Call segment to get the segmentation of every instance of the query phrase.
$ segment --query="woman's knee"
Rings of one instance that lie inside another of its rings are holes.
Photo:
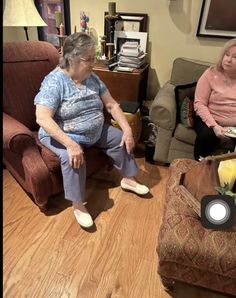
[[[112,147],[116,147],[120,145],[122,139],[123,133],[120,129],[113,127],[111,127],[111,131],[110,135],[112,136],[111,141]]]
[[[60,155],[59,153],[59,158],[61,162],[61,164],[69,164],[69,156],[67,150],[61,150]]]

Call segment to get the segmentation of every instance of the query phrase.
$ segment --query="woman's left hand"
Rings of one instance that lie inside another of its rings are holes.
[[[221,139],[226,140],[227,140],[230,138],[226,136],[225,133],[225,128],[219,125],[217,125],[213,127],[213,130],[216,136]]]
[[[121,146],[125,145],[126,149],[128,153],[128,154],[132,153],[133,150],[135,146],[134,137],[133,139],[132,131],[125,131],[123,134],[123,135],[120,145]]]
[[[133,151],[135,144],[132,132],[132,130],[126,118],[125,117],[123,112],[119,105],[112,97],[109,91],[107,90],[101,97],[102,100],[107,111],[112,115],[113,119],[117,121],[118,124],[123,132],[122,140],[121,141],[120,146],[121,146],[125,145],[126,149],[129,155]]]

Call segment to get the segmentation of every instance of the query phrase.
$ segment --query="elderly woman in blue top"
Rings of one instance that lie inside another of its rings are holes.
[[[93,39],[85,33],[74,33],[66,38],[63,49],[63,55],[60,59],[59,65],[44,78],[39,93],[35,96],[36,114],[36,121],[40,125],[39,136],[40,141],[60,158],[63,178],[63,182],[65,198],[72,201],[75,216],[78,222],[82,227],[87,228],[93,226],[93,221],[84,204],[85,194],[86,167],[83,152],[83,148],[93,145],[100,148],[109,156],[114,160],[114,166],[122,173],[121,187],[125,190],[132,191],[139,195],[147,194],[150,190],[145,186],[138,183],[134,178],[137,173],[137,167],[132,152],[134,145],[134,140],[132,135],[132,131],[119,105],[113,98],[104,84],[92,71],[95,58],[95,43]],[[103,108],[105,108],[118,123],[122,131],[104,122]]]

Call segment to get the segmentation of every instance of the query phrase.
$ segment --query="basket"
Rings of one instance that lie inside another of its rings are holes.
[[[133,135],[135,143],[135,145],[137,144],[140,138],[141,134],[142,123],[141,122],[141,114],[139,109],[135,114],[130,113],[126,112],[123,112],[132,130]],[[113,126],[118,128],[121,129],[116,120],[111,119],[111,123]]]

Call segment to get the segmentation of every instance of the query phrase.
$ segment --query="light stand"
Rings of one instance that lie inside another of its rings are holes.
[[[25,27],[24,25],[24,27],[26,38],[27,42],[29,40],[28,31],[28,27]]]
[[[113,15],[106,15],[105,18],[106,22],[107,20],[109,30],[108,33],[109,31],[109,36],[107,36],[107,43],[114,43],[114,38],[115,26],[115,22],[119,19],[119,15],[111,16]]]
[[[109,65],[114,63],[116,61],[116,57],[114,56],[114,52],[115,46],[114,41],[115,25],[116,21],[121,17],[117,14],[116,13],[116,3],[114,2],[109,2],[108,5],[108,10],[109,8],[108,15],[105,16],[105,22],[107,22],[108,34],[106,41],[106,46],[109,48],[107,49],[108,53]]]

